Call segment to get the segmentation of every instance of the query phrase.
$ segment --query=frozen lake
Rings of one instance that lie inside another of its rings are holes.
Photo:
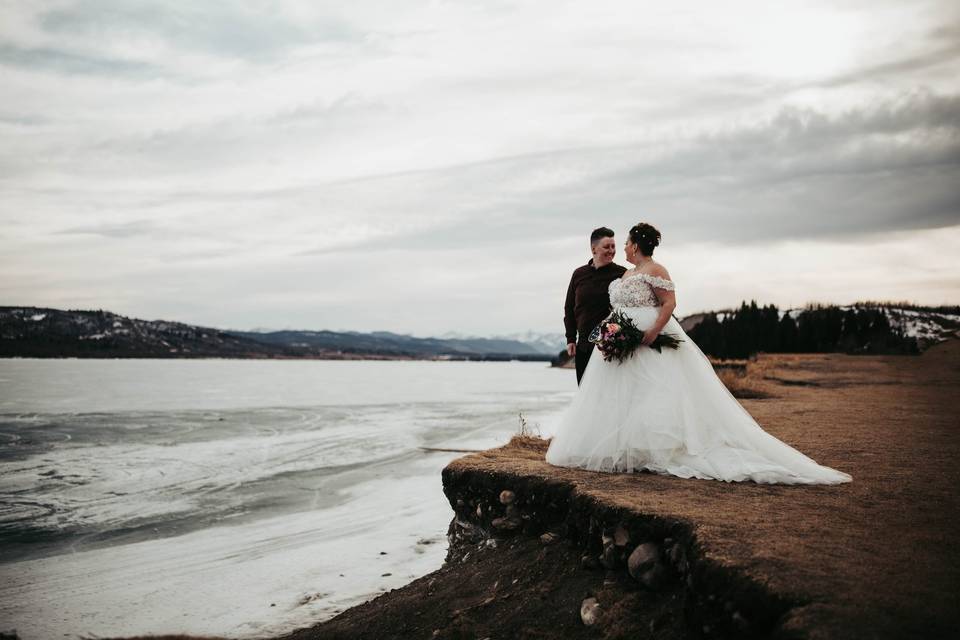
[[[446,551],[445,533],[452,513],[442,492],[440,470],[459,453],[425,452],[422,447],[469,449],[503,445],[517,429],[519,413],[549,436],[551,419],[567,404],[577,386],[572,371],[552,369],[542,363],[204,360],[0,360],[0,632],[16,628],[22,639],[182,632],[250,638],[274,635],[313,623],[440,567]]]

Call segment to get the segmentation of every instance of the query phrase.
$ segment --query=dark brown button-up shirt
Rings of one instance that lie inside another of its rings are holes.
[[[621,277],[626,270],[625,267],[612,263],[595,269],[592,258],[587,264],[576,269],[572,274],[566,297],[564,323],[567,343],[577,343],[577,349],[588,349],[590,345],[588,338],[593,329],[609,314],[610,308],[608,289],[609,283]]]

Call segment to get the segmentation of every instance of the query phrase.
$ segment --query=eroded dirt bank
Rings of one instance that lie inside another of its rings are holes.
[[[447,563],[442,569],[289,638],[658,638],[707,637],[840,638],[948,638],[960,627],[960,553],[958,549],[960,464],[960,341],[952,340],[918,357],[770,356],[759,367],[771,397],[743,403],[767,430],[820,462],[853,474],[852,484],[819,487],[734,484],[660,476],[603,474],[551,467],[542,459],[546,444],[529,441],[456,459],[443,472],[444,490],[454,510]],[[581,606],[587,597],[596,597],[598,623],[588,627],[581,622]]]

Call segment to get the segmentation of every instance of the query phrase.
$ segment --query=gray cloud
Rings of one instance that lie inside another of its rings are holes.
[[[845,85],[881,80],[893,76],[897,76],[956,62],[957,58],[960,54],[960,41],[954,41],[935,50],[914,55],[890,62],[874,65],[859,69],[852,73],[844,74],[814,83],[817,87],[837,87]]]
[[[140,213],[143,217],[169,208],[239,216],[244,220],[270,218],[272,232],[298,234],[301,246],[311,238],[328,239],[362,221],[364,234],[291,251],[290,255],[305,257],[346,253],[375,239],[397,250],[424,251],[541,242],[581,234],[585,228],[643,217],[668,223],[674,242],[713,240],[736,243],[754,243],[786,237],[807,238],[856,237],[886,231],[932,228],[960,224],[960,196],[954,186],[960,179],[960,97],[913,93],[867,108],[836,114],[787,107],[763,122],[690,136],[672,142],[578,148],[500,158],[432,170],[403,172],[287,188],[191,189],[128,197],[109,206],[113,209]],[[225,162],[243,155],[244,144],[235,140],[227,145],[200,137],[193,141],[201,151],[182,166],[201,168],[215,157]],[[146,158],[180,158],[190,147],[190,132],[173,132],[151,141]],[[110,238],[158,232],[143,219],[126,224],[72,227],[69,233],[97,233]],[[202,233],[184,216],[174,223],[185,233]]]
[[[647,145],[573,149],[497,160],[405,176],[423,186],[420,197],[388,205],[396,213],[406,207],[440,207],[444,212],[435,225],[390,237],[391,246],[418,250],[535,242],[577,233],[610,220],[630,220],[641,217],[668,222],[679,241],[717,240],[741,244],[784,238],[818,238],[864,236],[880,232],[960,225],[960,117],[960,96],[913,95],[871,108],[830,115],[808,110],[786,109],[764,123],[696,136],[668,150]],[[544,188],[522,189],[528,175],[551,171],[583,177]],[[349,182],[351,189],[362,183],[366,191],[389,193],[385,181],[403,181],[403,175]],[[302,256],[350,251],[356,244],[305,251]],[[322,191],[332,198],[343,184],[325,184]],[[465,206],[465,193],[481,206]]]
[[[853,71],[819,79],[806,85],[830,88],[848,85],[883,81],[901,77],[910,77],[918,72],[956,64],[960,55],[960,27],[956,26],[960,13],[955,5],[944,9],[940,16],[942,24],[929,30],[923,37],[905,43],[902,38],[895,38],[884,53],[885,60],[881,62],[862,64]]]
[[[161,67],[149,63],[96,56],[76,52],[46,48],[24,48],[0,44],[0,64],[32,69],[53,71],[66,74],[107,75],[138,77],[156,76],[164,73]]]
[[[172,4],[151,2],[147,0],[126,0],[122,2],[105,2],[101,0],[82,0],[62,9],[51,10],[42,17],[41,24],[54,33],[67,33],[99,38],[121,35],[133,35],[157,37],[183,48],[236,57],[254,61],[273,57],[291,48],[311,42],[344,41],[359,38],[360,34],[342,20],[329,16],[319,23],[306,24],[290,21],[268,7],[257,8],[249,3],[217,1]]]
[[[143,236],[149,236],[157,234],[158,226],[150,220],[136,220],[122,223],[105,223],[73,227],[54,232],[59,235],[93,235],[116,239]]]
[[[588,230],[603,223],[621,232],[642,218],[664,230],[664,254],[698,262],[704,246],[723,255],[733,274],[722,286],[683,291],[688,311],[753,295],[751,271],[775,271],[791,238],[796,264],[806,264],[808,250],[828,248],[833,258],[822,270],[841,269],[848,252],[879,269],[865,248],[908,236],[938,244],[928,254],[914,246],[915,263],[930,257],[930,276],[905,273],[898,290],[947,297],[953,282],[943,266],[960,234],[960,86],[950,72],[960,59],[953,7],[934,1],[918,12],[893,1],[884,7],[807,3],[773,12],[757,3],[758,28],[744,26],[725,9],[707,3],[685,10],[645,8],[642,22],[628,20],[635,5],[544,12],[535,6],[368,2],[335,5],[287,0],[274,4],[79,1],[38,8],[7,3],[0,11],[0,58],[9,79],[0,113],[0,222],[5,223],[0,296],[59,307],[94,300],[149,317],[175,317],[207,324],[337,327],[344,317],[362,317],[368,328],[415,330],[426,304],[456,302],[443,321],[479,332],[551,325],[570,265],[579,262]],[[837,282],[854,299],[872,275]],[[825,26],[820,42],[797,36],[817,24]],[[486,314],[493,299],[503,311],[495,330]],[[692,282],[697,267],[670,263]],[[814,274],[791,294],[802,301]],[[755,261],[736,271],[744,254]],[[906,15],[914,32],[903,36]]]

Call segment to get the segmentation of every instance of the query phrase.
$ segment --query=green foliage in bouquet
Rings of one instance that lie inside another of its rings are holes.
[[[590,342],[595,343],[606,361],[615,359],[620,363],[630,356],[638,347],[642,346],[644,332],[637,328],[629,317],[619,312],[613,312],[594,329],[589,338]],[[662,348],[677,349],[682,341],[672,334],[660,333],[649,347],[662,353]]]

